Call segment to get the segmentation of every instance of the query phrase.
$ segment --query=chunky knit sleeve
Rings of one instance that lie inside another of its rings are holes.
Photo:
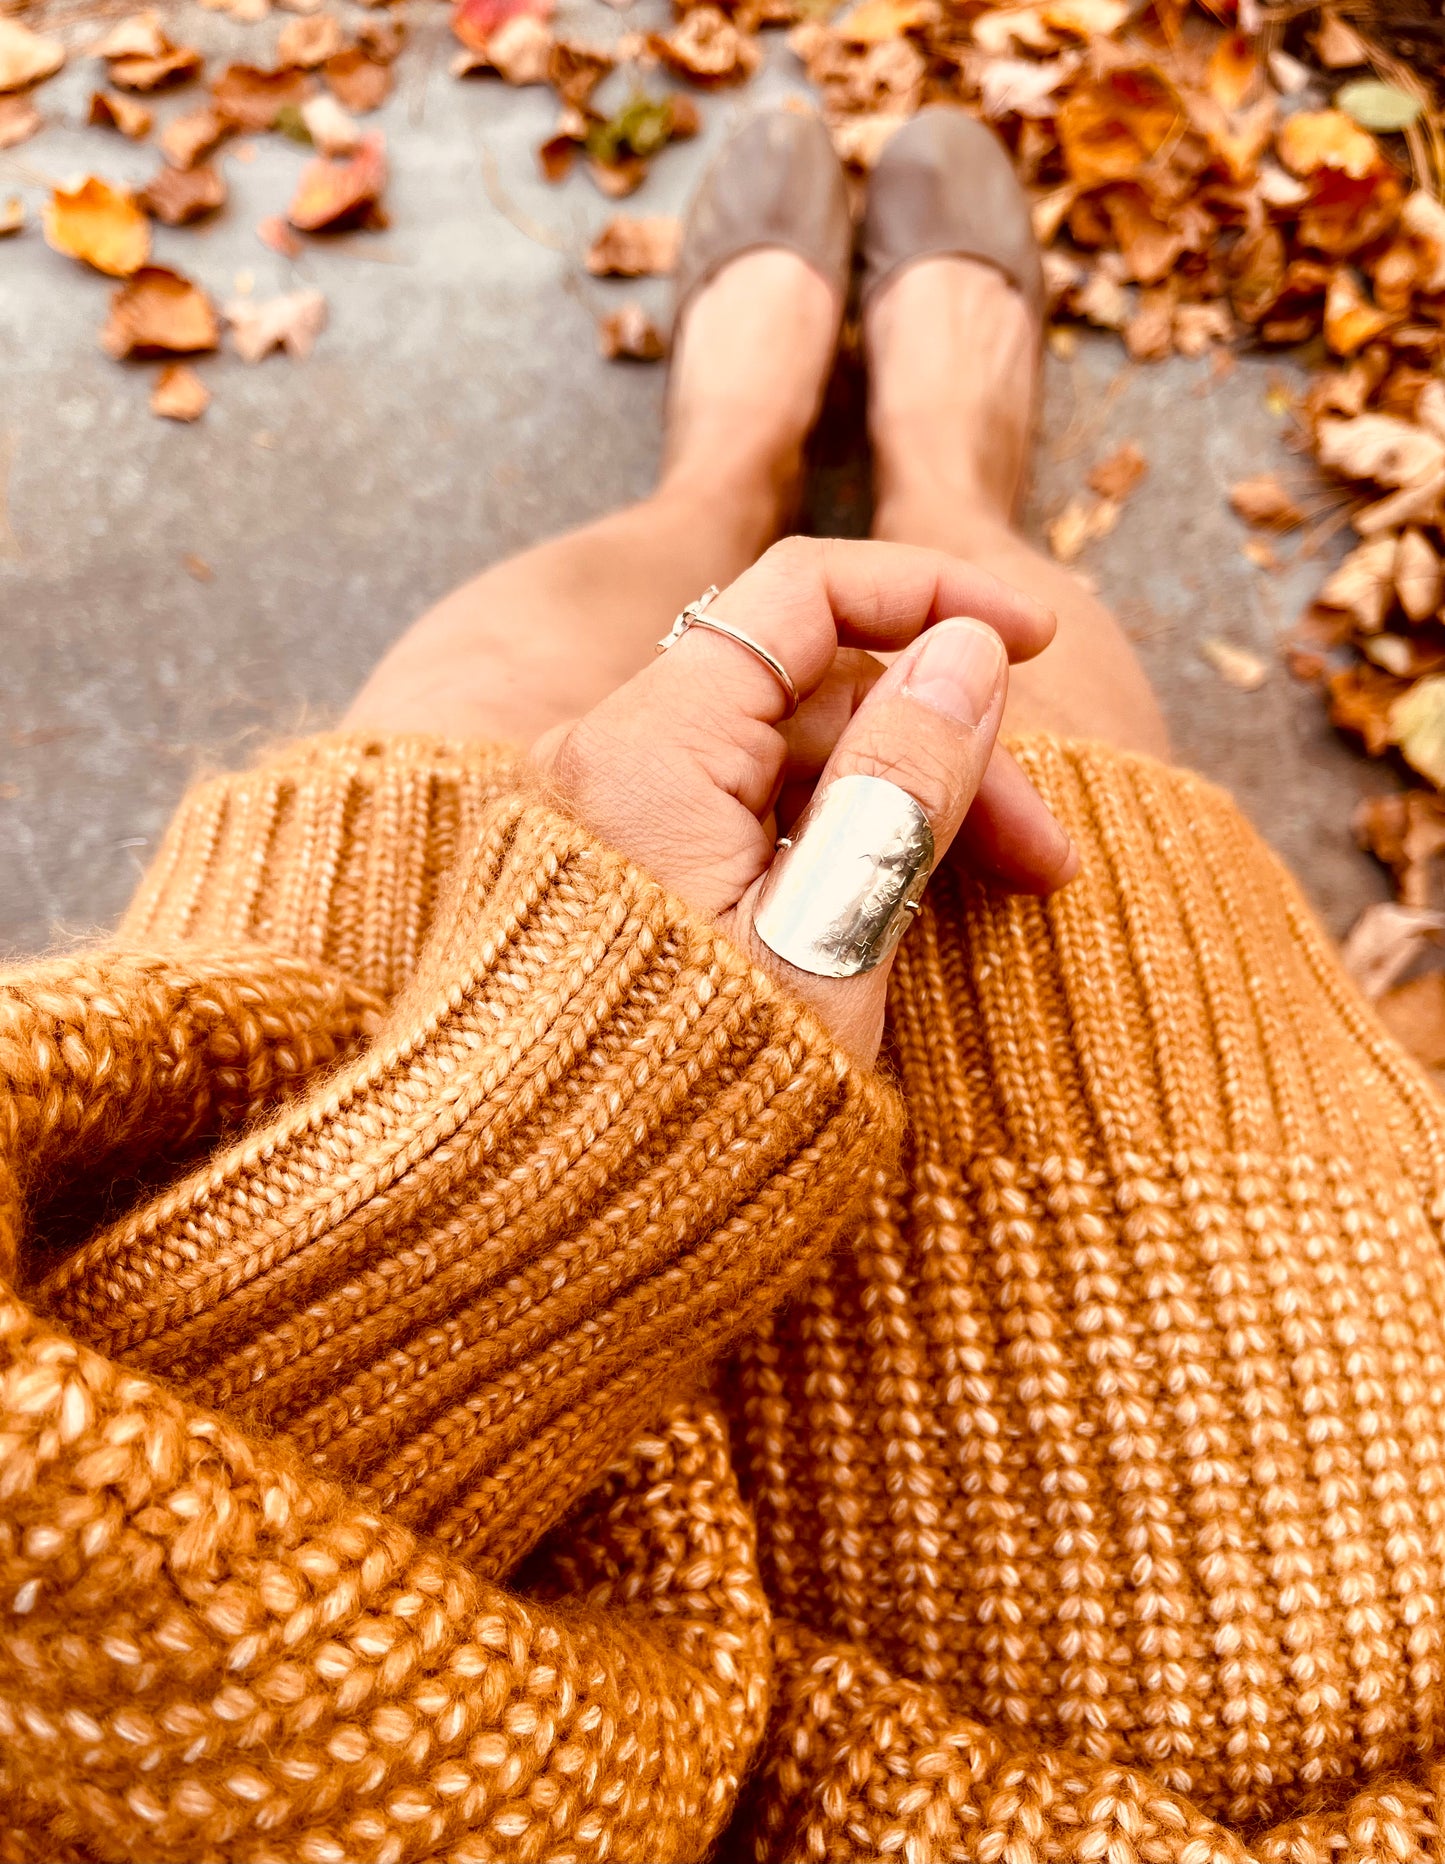
[[[34,1289],[36,1305],[74,1337],[246,1425],[284,1434],[316,1469],[341,1476],[366,1503],[487,1570],[505,1570],[574,1502],[665,1399],[780,1298],[855,1213],[899,1127],[897,1100],[708,925],[520,783],[505,761],[339,740],[244,778],[210,784],[187,805],[123,931],[127,942],[191,955],[249,940],[305,974],[305,988],[358,1019],[365,1007],[315,981],[340,970],[374,1007],[366,1035],[342,1062],[156,1196],[67,1255]],[[101,1099],[117,1070],[96,1053],[123,1054],[125,1120],[172,1076],[170,1031],[197,1013],[184,988],[117,1000],[70,980],[88,1007],[74,1019],[22,976],[9,983],[17,1046],[49,1056],[56,1074],[10,1130],[20,1150],[51,1144],[46,1109]],[[299,1023],[287,974],[271,969],[261,1018],[287,1031]]]

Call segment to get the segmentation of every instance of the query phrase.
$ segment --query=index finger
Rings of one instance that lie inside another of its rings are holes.
[[[933,622],[961,615],[983,621],[1001,638],[1011,661],[1031,659],[1052,640],[1056,618],[1044,605],[981,570],[943,552],[917,546],[869,541],[792,537],[776,545],[713,601],[708,614],[743,630],[782,662],[803,698],[822,682],[840,645],[887,651],[905,648]],[[775,676],[754,655],[718,635],[694,628],[668,653],[673,675],[717,701],[771,725],[786,716],[788,702]]]

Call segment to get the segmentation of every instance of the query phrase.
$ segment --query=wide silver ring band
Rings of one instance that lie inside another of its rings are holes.
[[[842,978],[870,971],[892,954],[918,906],[934,863],[935,843],[928,817],[913,796],[887,779],[858,774],[838,778],[814,796],[790,837],[783,840],[762,884],[754,920],[755,931],[769,949],[796,968],[815,975]]]
[[[656,652],[661,653],[676,645],[690,628],[699,627],[728,638],[751,653],[765,665],[781,685],[788,700],[788,709],[784,717],[791,717],[798,709],[800,696],[793,680],[783,663],[765,647],[735,625],[709,615],[705,612],[720,590],[713,584],[694,602],[687,605],[677,617],[668,633],[656,643]]]

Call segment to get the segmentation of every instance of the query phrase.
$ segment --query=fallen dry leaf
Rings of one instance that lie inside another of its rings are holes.
[[[1408,687],[1400,679],[1365,662],[1332,675],[1328,683],[1330,717],[1337,729],[1359,738],[1368,755],[1379,757],[1392,747],[1390,715],[1394,703]]]
[[[988,56],[1007,56],[1017,49],[1046,53],[1058,50],[1058,40],[1043,21],[1040,8],[1036,6],[998,6],[987,10],[974,19],[971,26],[974,43]]]
[[[1120,508],[1116,501],[1107,496],[1093,501],[1075,497],[1047,526],[1046,532],[1052,554],[1061,563],[1072,564],[1088,544],[1109,534],[1117,524]]]
[[[479,70],[494,72],[510,85],[521,87],[547,83],[554,37],[546,24],[531,14],[520,14],[505,22],[491,37],[485,52],[463,50],[452,68],[458,76]]]
[[[219,112],[209,107],[202,107],[174,118],[162,130],[159,137],[160,146],[168,161],[180,168],[189,167],[213,150],[229,132],[232,126]]]
[[[88,48],[89,56],[107,60],[125,57],[163,57],[170,48],[170,42],[165,33],[159,11],[148,9],[124,17],[115,23]]]
[[[1405,200],[1400,213],[1401,225],[1417,242],[1427,263],[1420,281],[1421,289],[1431,293],[1445,290],[1445,207],[1423,189],[1416,189]]]
[[[338,20],[330,14],[319,12],[307,17],[296,18],[283,27],[277,39],[276,60],[278,66],[314,68],[341,50],[345,42],[342,28]]]
[[[153,122],[153,114],[147,107],[119,94],[97,91],[92,94],[87,120],[91,126],[114,128],[131,140],[143,139],[149,132]]]
[[[242,131],[260,131],[272,128],[281,112],[289,106],[298,109],[312,92],[312,80],[307,73],[292,67],[265,68],[234,62],[225,68],[211,83],[213,109],[226,125]]]
[[[1397,986],[1379,999],[1375,1008],[1385,1026],[1417,1061],[1431,1070],[1445,1069],[1445,972],[1432,971]]]
[[[378,108],[390,92],[393,79],[390,64],[371,57],[359,47],[352,46],[334,54],[325,61],[322,72],[326,84],[344,108],[357,114],[366,114]]]
[[[1400,536],[1393,563],[1395,593],[1404,612],[1410,621],[1420,624],[1439,612],[1445,589],[1445,570],[1440,555],[1420,530],[1411,527]]]
[[[381,17],[361,21],[354,27],[354,39],[357,47],[377,62],[390,63],[396,59],[405,43],[406,33],[405,20],[400,17]]]
[[[1326,298],[1324,314],[1324,335],[1329,348],[1338,356],[1352,356],[1387,330],[1396,319],[1374,305],[1364,293],[1357,278],[1349,268],[1341,267],[1331,279]]]
[[[1352,615],[1361,631],[1368,634],[1380,630],[1394,599],[1394,570],[1397,545],[1393,535],[1368,540],[1349,553],[1332,573],[1321,590],[1318,599],[1325,606],[1344,610]]]
[[[267,216],[257,224],[256,231],[258,237],[264,245],[286,258],[297,258],[304,249],[304,244],[282,216]]]
[[[8,237],[17,233],[24,228],[26,216],[23,201],[18,197],[0,198],[0,237]]]
[[[626,359],[651,362],[661,359],[667,347],[662,336],[640,305],[626,304],[601,319],[598,326],[599,348],[602,355],[609,360]]]
[[[615,199],[632,192],[646,176],[649,161],[670,141],[695,133],[698,122],[696,107],[686,98],[675,95],[659,99],[638,94],[611,117],[602,121],[581,119],[583,143],[593,178],[602,191]]]
[[[1282,164],[1296,176],[1312,176],[1322,169],[1334,169],[1357,180],[1369,176],[1384,166],[1384,157],[1375,139],[1341,110],[1301,111],[1285,119],[1278,133],[1276,146]]]
[[[109,319],[101,335],[102,347],[114,358],[209,351],[219,346],[219,323],[213,303],[196,284],[167,267],[145,266],[113,295]]]
[[[323,157],[311,163],[303,172],[287,215],[291,225],[301,231],[334,230],[359,224],[378,224],[380,213],[379,200],[387,178],[385,140],[378,131],[364,137],[355,154],[348,160],[336,161]]]
[[[308,99],[301,107],[302,122],[314,145],[324,154],[330,156],[350,155],[359,147],[363,133],[359,126],[328,91]]]
[[[1329,9],[1324,9],[1315,34],[1315,50],[1321,64],[1331,70],[1349,68],[1367,63],[1369,59],[1368,49],[1357,31]]]
[[[672,71],[702,85],[720,85],[739,83],[751,77],[761,61],[761,48],[755,37],[740,30],[721,8],[705,3],[690,6],[672,33],[650,35],[648,47]]]
[[[137,197],[141,206],[155,218],[170,226],[187,224],[221,208],[227,200],[226,183],[218,170],[208,164],[199,164],[186,170],[165,164],[155,175]]]
[[[1305,522],[1305,513],[1280,484],[1275,473],[1264,473],[1239,482],[1230,488],[1229,501],[1235,512],[1249,524],[1284,531],[1296,528]]]
[[[1258,655],[1244,648],[1217,637],[1207,637],[1200,642],[1199,651],[1202,657],[1229,684],[1242,691],[1253,692],[1262,686],[1268,678],[1268,664]]]
[[[13,19],[0,14],[0,92],[20,91],[48,77],[61,68],[66,59],[66,48],[59,40],[37,34]]]
[[[1439,789],[1445,789],[1445,675],[1418,680],[1396,700],[1390,709],[1390,734],[1406,762]]]
[[[932,0],[862,0],[838,22],[837,30],[847,43],[862,47],[895,39],[931,22],[936,10]]]
[[[1257,86],[1260,80],[1260,66],[1256,40],[1248,33],[1236,30],[1225,34],[1218,41],[1209,59],[1206,74],[1206,84],[1211,96],[1226,111],[1236,110]]]
[[[585,261],[587,271],[595,276],[637,277],[670,274],[675,267],[681,239],[681,221],[671,216],[634,217],[620,214],[608,222],[589,249]]]
[[[1146,456],[1136,442],[1128,441],[1094,466],[1088,474],[1086,483],[1100,498],[1121,503],[1132,494],[1148,472]]]
[[[1069,177],[1082,188],[1133,179],[1181,123],[1183,113],[1178,95],[1158,71],[1140,66],[1112,71],[1097,81],[1075,88],[1057,110],[1056,123],[1061,153]]]
[[[511,19],[526,14],[545,22],[550,20],[554,9],[552,0],[459,0],[453,11],[451,25],[453,33],[463,45],[474,51],[486,53],[492,36]]]
[[[327,320],[327,304],[322,292],[310,287],[260,302],[243,299],[226,304],[224,311],[237,353],[248,363],[256,363],[275,350],[282,349],[295,360],[304,360],[310,353]]]
[[[152,391],[150,402],[151,412],[160,417],[181,422],[193,422],[204,413],[211,400],[210,392],[198,374],[186,363],[174,363],[166,366],[160,371]]]
[[[56,187],[44,214],[44,232],[47,243],[55,250],[82,261],[110,276],[127,277],[143,266],[150,252],[150,223],[132,195],[92,175],[72,189]]]
[[[1390,902],[1377,902],[1363,911],[1343,943],[1340,956],[1345,969],[1368,999],[1374,1000],[1396,983],[1429,945],[1445,943],[1445,914]]]
[[[994,122],[1012,115],[1024,117],[1048,117],[1054,113],[1056,93],[1078,68],[1078,56],[1070,55],[1046,62],[1012,58],[998,58],[989,61],[980,75],[980,93],[983,115]]]
[[[29,96],[0,96],[0,150],[15,147],[29,139],[42,128],[44,120]]]
[[[612,48],[572,39],[554,39],[548,65],[548,80],[562,104],[581,110],[589,109],[592,95],[600,83],[617,65],[616,55]]]
[[[1375,481],[1382,486],[1402,487],[1420,484],[1445,470],[1445,441],[1404,420],[1382,414],[1366,414],[1350,419],[1319,421],[1316,431],[1319,461],[1347,476]]]
[[[1445,798],[1418,788],[1363,800],[1354,813],[1353,824],[1357,842],[1390,870],[1401,905],[1424,908],[1445,904]]]
[[[164,52],[156,56],[138,55],[111,59],[109,66],[109,78],[113,84],[129,90],[151,92],[192,78],[202,70],[204,59],[197,49],[168,45]]]
[[[1127,19],[1131,10],[1127,0],[1048,0],[1040,9],[1041,19],[1046,26],[1056,31],[1071,34],[1081,39],[1092,40],[1105,37],[1115,32]]]
[[[1134,361],[1152,361],[1163,360],[1173,353],[1173,336],[1176,304],[1174,291],[1168,285],[1140,291],[1137,308],[1124,327],[1125,348]]]

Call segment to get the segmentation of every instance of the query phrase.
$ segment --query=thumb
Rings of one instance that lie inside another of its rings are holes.
[[[1001,720],[1007,686],[1007,653],[997,633],[979,621],[959,618],[939,622],[894,661],[861,704],[838,741],[818,781],[816,797],[846,775],[885,778],[919,804],[933,834],[935,868],[961,826],[987,769]],[[760,965],[777,976],[816,1011],[852,1051],[870,1062],[881,1039],[889,960],[855,976],[822,976],[780,957],[761,937],[755,926],[768,883],[767,875],[751,886],[724,922]],[[793,885],[790,909],[806,933],[810,915],[818,916],[821,939],[837,900],[811,899],[801,880]],[[800,849],[808,833],[806,815],[797,834]],[[849,848],[862,857],[882,851]]]

